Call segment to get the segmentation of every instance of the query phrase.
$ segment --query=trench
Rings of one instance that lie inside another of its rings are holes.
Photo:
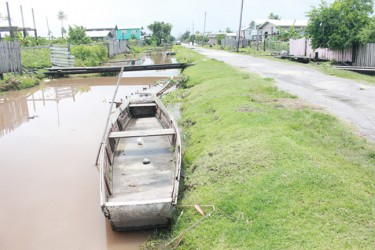
[[[0,189],[2,196],[0,211],[0,249],[138,249],[153,232],[152,230],[118,233],[112,231],[100,208],[99,201],[99,177],[95,162],[106,121],[108,110],[117,81],[117,77],[98,77],[96,78],[71,78],[51,80],[35,88],[11,93],[0,97]],[[116,101],[162,79],[179,74],[178,70],[153,72],[129,72],[122,78]],[[172,59],[161,53],[157,55],[146,55],[142,63],[152,64],[171,63]]]

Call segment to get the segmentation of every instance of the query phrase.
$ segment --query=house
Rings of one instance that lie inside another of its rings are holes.
[[[217,40],[216,36],[219,34],[215,34],[212,33],[208,34],[208,40],[209,38],[208,44],[211,45],[215,45],[217,44]]]
[[[92,39],[94,41],[102,42],[115,39],[116,35],[117,26],[114,28],[94,28],[86,29],[86,35]]]
[[[258,27],[263,24],[267,20],[252,20],[248,26],[244,26],[241,30],[241,39],[251,40],[252,41],[261,40],[260,33],[259,35]]]
[[[141,40],[142,31],[142,27],[121,27],[123,28],[118,28],[116,32],[116,39],[119,40],[127,40],[134,39]]]
[[[279,35],[281,30],[287,30],[293,27],[298,34],[299,32],[302,36],[304,33],[304,31],[307,26],[308,22],[307,20],[273,20],[271,19],[266,21],[262,24],[258,26],[258,29],[263,38],[267,38],[268,36]]]

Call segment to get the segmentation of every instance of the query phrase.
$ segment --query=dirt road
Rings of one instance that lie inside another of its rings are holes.
[[[369,139],[370,141],[375,142],[375,86],[368,85],[363,83],[330,76],[308,67],[280,62],[222,51],[219,50],[205,49],[198,47],[191,47],[196,51],[210,58],[222,61],[233,66],[238,67],[245,71],[256,73],[264,77],[270,77],[275,79],[278,88],[285,91],[302,98],[315,105],[319,105],[338,117],[354,125],[359,133]]]

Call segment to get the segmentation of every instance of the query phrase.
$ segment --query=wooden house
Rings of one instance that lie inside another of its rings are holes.
[[[296,32],[301,34],[302,36],[304,33],[304,31],[307,26],[308,22],[307,20],[271,20],[271,19],[266,21],[262,24],[258,26],[259,33],[261,34],[263,39],[267,38],[268,36],[279,35],[281,30],[289,30],[293,25]]]
[[[254,41],[261,40],[260,33],[258,29],[259,26],[263,24],[267,20],[252,20],[249,25],[245,26],[242,28],[241,29],[241,39],[244,39]]]
[[[116,34],[117,26],[114,28],[94,28],[86,29],[86,35],[92,39],[94,41],[102,42],[110,40],[115,40],[116,36]]]
[[[121,27],[123,28],[118,28],[116,32],[116,39],[119,40],[128,40],[132,39],[141,40],[142,31],[142,27]]]

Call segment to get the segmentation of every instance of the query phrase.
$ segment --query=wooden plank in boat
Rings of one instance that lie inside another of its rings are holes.
[[[129,107],[154,107],[157,105],[154,103],[143,103],[139,104],[130,104]]]
[[[175,130],[173,129],[156,129],[152,130],[140,130],[128,131],[116,132],[112,132],[110,133],[109,138],[123,138],[138,137],[157,136],[173,135],[175,134]]]

